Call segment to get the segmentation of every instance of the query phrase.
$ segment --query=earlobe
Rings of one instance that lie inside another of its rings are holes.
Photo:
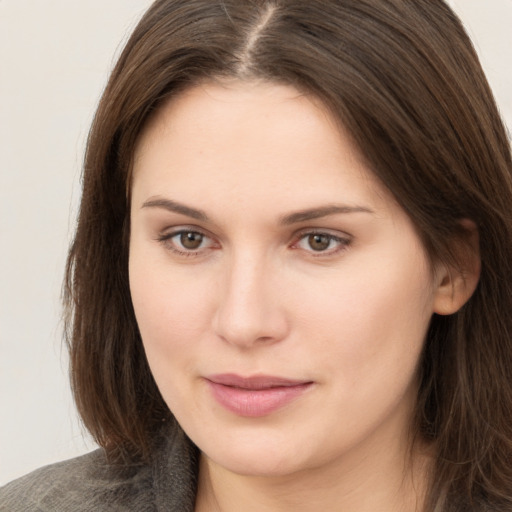
[[[456,312],[470,299],[478,284],[481,266],[478,230],[476,224],[465,218],[461,223],[463,234],[453,241],[452,253],[454,257],[454,264],[440,264],[436,270],[437,282],[435,293],[433,312],[442,315],[450,315]]]

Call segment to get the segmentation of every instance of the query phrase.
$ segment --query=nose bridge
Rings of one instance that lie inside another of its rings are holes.
[[[221,277],[219,300],[215,321],[215,329],[218,335],[229,343],[243,347],[249,347],[256,343],[278,341],[285,336],[287,329],[286,320],[278,289],[276,285],[278,268],[272,262],[265,253],[253,250],[245,249],[234,252]]]

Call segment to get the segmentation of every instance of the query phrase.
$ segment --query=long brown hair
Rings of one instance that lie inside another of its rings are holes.
[[[83,175],[83,193],[76,234],[68,259],[65,292],[72,381],[77,405],[86,427],[111,456],[149,458],[151,442],[163,422],[173,418],[157,389],[144,354],[131,303],[128,278],[130,175],[134,146],[144,124],[161,103],[184,88],[211,78],[261,79],[290,84],[321,99],[345,127],[374,172],[412,219],[431,258],[454,262],[451,241],[461,233],[461,219],[470,219],[478,226],[482,267],[479,285],[469,302],[453,316],[433,316],[420,367],[420,386],[416,411],[415,434],[433,443],[436,455],[426,510],[509,510],[512,506],[512,167],[509,141],[477,56],[459,20],[442,0],[157,0],[140,21],[119,59],[99,105],[89,136]]]

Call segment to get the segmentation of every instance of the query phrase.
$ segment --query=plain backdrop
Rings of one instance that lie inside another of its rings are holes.
[[[95,107],[114,61],[129,33],[151,1],[145,0],[0,0],[0,485],[37,467],[83,453],[95,447],[80,426],[69,392],[66,350],[62,343],[60,300],[61,284],[68,243],[72,234],[80,193],[80,171],[85,140]],[[450,2],[461,16],[474,41],[508,126],[512,124],[512,0],[457,0]]]

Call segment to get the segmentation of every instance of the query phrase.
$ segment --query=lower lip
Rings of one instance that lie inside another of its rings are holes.
[[[251,389],[246,389],[228,386],[207,380],[209,386],[216,401],[226,409],[240,416],[251,417],[258,417],[265,416],[287,405],[306,392],[312,385],[312,383],[307,383],[289,386],[281,386],[255,390]]]

